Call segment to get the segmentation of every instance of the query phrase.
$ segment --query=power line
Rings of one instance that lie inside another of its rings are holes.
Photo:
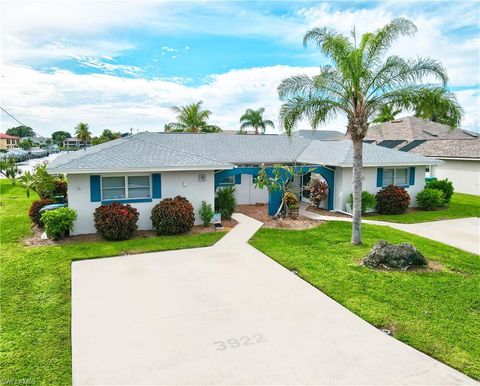
[[[12,118],[21,125],[23,126],[27,126],[21,122],[11,114],[7,111],[1,106],[0,105],[0,109]]]

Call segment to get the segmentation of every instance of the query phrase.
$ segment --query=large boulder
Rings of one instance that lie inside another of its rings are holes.
[[[386,242],[388,241],[381,240],[375,244],[369,254],[363,258],[362,263],[364,265],[373,268],[398,268],[406,270],[412,267],[419,266],[424,266],[428,265],[428,260],[412,245],[408,243],[402,243],[397,245]]]

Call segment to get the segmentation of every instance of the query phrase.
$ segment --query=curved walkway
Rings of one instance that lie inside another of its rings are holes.
[[[362,223],[385,226],[411,233],[427,238],[476,254],[480,254],[480,218],[476,217],[472,218],[466,218],[428,222],[409,224],[397,223],[374,220],[362,219]],[[312,212],[306,210],[306,205],[300,205],[300,214],[308,218],[326,221],[345,221],[350,222],[353,220],[349,217],[345,217],[325,216]]]
[[[75,385],[158,385],[162,384],[175,385],[360,385],[413,384],[432,385],[477,384],[472,379],[381,332],[251,246],[246,242],[263,224],[244,215],[235,214],[238,225],[213,247],[161,252],[72,262],[72,337],[73,381]]]

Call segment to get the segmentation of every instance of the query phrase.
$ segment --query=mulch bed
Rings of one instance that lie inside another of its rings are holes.
[[[42,239],[41,236],[44,230],[34,225],[32,228],[33,233],[31,237],[23,239],[23,244],[26,246],[60,245],[74,243],[95,242],[107,241],[97,234],[85,234],[66,237],[66,238],[56,241],[49,239]],[[207,233],[215,232],[217,231],[212,225],[208,227],[204,227],[201,225],[196,225],[188,232],[184,233],[184,235]],[[158,237],[155,231],[151,230],[137,230],[131,239],[138,239],[154,237]],[[229,220],[223,220],[221,224],[225,227],[221,231],[229,231],[238,223],[233,219]]]
[[[313,228],[323,223],[323,221],[310,219],[299,215],[299,219],[283,218],[274,218],[268,215],[268,207],[266,204],[258,205],[237,205],[235,211],[239,212],[263,222],[265,227],[272,228],[278,228],[298,230]]]

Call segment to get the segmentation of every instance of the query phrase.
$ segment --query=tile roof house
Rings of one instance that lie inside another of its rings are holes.
[[[374,143],[380,146],[396,149],[405,152],[418,154],[443,160],[443,164],[429,167],[429,176],[442,179],[447,178],[453,182],[456,191],[459,192],[480,195],[480,134],[468,130],[454,129],[446,125],[414,117],[405,117],[396,120],[370,126],[365,142]]]
[[[344,210],[351,191],[352,169],[352,146],[350,141],[335,140],[323,141],[309,139],[298,136],[270,135],[234,135],[144,132],[126,137],[60,156],[47,166],[50,173],[62,173],[67,175],[69,206],[77,210],[78,215],[73,234],[94,232],[93,213],[97,206],[113,202],[130,203],[140,211],[139,229],[151,229],[150,213],[153,206],[163,198],[183,195],[194,205],[196,215],[203,199],[213,205],[216,190],[222,186],[235,185],[238,204],[268,203],[270,214],[275,213],[281,201],[281,192],[271,192],[255,187],[254,179],[263,163],[268,169],[277,163],[295,165],[304,175],[292,181],[303,200],[307,200],[303,189],[313,174],[323,179],[329,184],[329,194],[324,206],[330,210]],[[413,203],[415,195],[424,188],[425,165],[442,163],[423,156],[366,144],[364,148],[364,189],[375,193],[384,186],[392,183],[404,186],[410,193]],[[196,223],[201,222],[197,215]]]

